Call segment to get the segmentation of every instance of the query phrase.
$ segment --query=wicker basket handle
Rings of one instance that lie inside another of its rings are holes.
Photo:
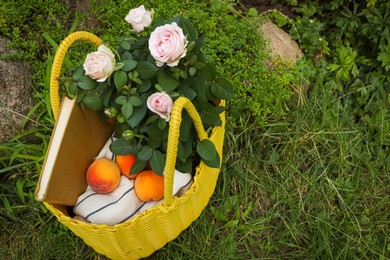
[[[67,52],[70,46],[76,41],[84,41],[88,42],[97,47],[101,45],[103,41],[95,35],[91,33],[84,31],[79,31],[70,34],[62,41],[57,50],[54,58],[53,63],[50,80],[50,95],[51,105],[53,113],[55,120],[57,120],[59,114],[60,106],[59,83],[59,78],[64,59]]]
[[[176,163],[176,159],[178,150],[178,142],[180,134],[180,127],[182,119],[182,115],[181,114],[183,109],[186,109],[193,122],[197,132],[200,140],[208,139],[208,136],[204,129],[200,116],[191,101],[187,98],[183,97],[179,97],[174,103],[169,124],[169,128],[167,150],[167,154],[165,166],[164,171],[164,200],[163,205],[167,208],[172,204],[173,192],[173,188],[174,172]]]

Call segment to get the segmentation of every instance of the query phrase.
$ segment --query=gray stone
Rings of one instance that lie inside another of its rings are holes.
[[[9,54],[14,53],[17,51],[7,48],[7,39],[0,38],[0,137],[0,143],[9,141],[13,136],[21,131],[27,114],[31,109],[34,103],[32,87],[31,86],[33,71],[31,67],[27,62],[23,61],[5,60],[1,58]]]
[[[296,42],[292,39],[290,35],[276,25],[272,21],[268,21],[260,27],[260,29],[265,38],[268,42],[268,46],[271,52],[271,56],[274,60],[274,58],[280,58],[294,65],[296,61],[299,57],[305,56],[304,55]]]

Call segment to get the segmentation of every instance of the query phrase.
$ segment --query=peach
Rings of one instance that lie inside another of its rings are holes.
[[[164,196],[164,177],[162,174],[161,176],[157,174],[151,170],[145,170],[140,172],[136,178],[134,184],[134,188],[135,192],[139,199],[145,202],[153,200],[161,200]]]
[[[129,154],[125,155],[116,155],[116,162],[120,169],[120,172],[124,175],[130,179],[135,179],[137,175],[138,174],[130,174],[130,172],[134,164],[137,160],[137,158],[132,154]]]
[[[88,184],[94,192],[104,194],[109,193],[118,187],[120,182],[121,177],[120,170],[117,164],[113,161],[107,158],[100,158],[93,161],[89,167],[88,167],[86,175],[86,180]]]

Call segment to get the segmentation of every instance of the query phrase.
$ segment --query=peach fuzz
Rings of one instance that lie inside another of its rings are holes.
[[[113,161],[109,159],[105,158],[100,158],[93,161],[89,167],[88,167],[86,175],[86,180],[88,184],[94,192],[104,194],[109,193],[115,189],[119,186],[121,177],[120,170],[117,164]]]

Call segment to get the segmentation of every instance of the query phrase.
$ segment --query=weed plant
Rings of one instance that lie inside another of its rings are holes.
[[[155,1],[144,4],[154,8],[157,16],[166,17],[182,14],[191,20],[206,37],[207,55],[236,86],[236,99],[228,104],[224,162],[214,195],[200,217],[176,239],[152,255],[150,259],[262,259],[266,258],[311,259],[390,259],[389,223],[390,187],[388,147],[389,143],[388,54],[389,10],[387,1],[351,1],[345,6],[342,1],[306,1],[295,8],[299,13],[294,21],[279,16],[278,21],[295,36],[309,59],[301,61],[294,70],[286,66],[271,68],[263,64],[269,58],[264,41],[256,33],[258,18],[254,13],[239,12],[234,9],[234,1]],[[104,6],[98,1],[90,1],[90,13],[72,15],[59,1],[39,0],[36,4],[29,1],[7,1],[1,6],[0,35],[12,39],[12,44],[25,52],[35,71],[34,80],[36,104],[29,115],[36,123],[35,127],[22,131],[9,142],[0,144],[0,230],[0,259],[106,259],[96,253],[57,221],[33,195],[54,122],[48,97],[48,77],[55,45],[77,26],[77,22],[85,16],[96,18],[100,26],[91,30],[112,45],[116,45],[116,38],[127,25],[123,18],[130,8],[139,5],[143,1],[105,1]],[[89,47],[82,44],[76,44],[70,54],[69,62],[81,62]],[[300,103],[291,91],[302,82],[311,82],[310,88]],[[30,33],[25,39],[17,30]],[[297,4],[296,1],[286,0],[286,4]]]

